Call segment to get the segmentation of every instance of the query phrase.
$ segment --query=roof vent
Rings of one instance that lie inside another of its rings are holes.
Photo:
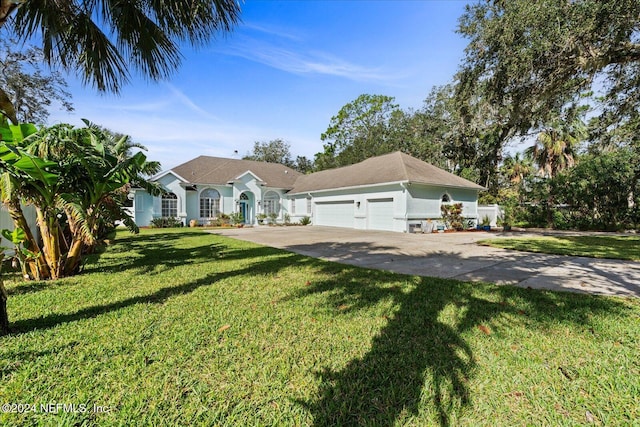
[[[286,170],[283,172],[286,174],[288,174],[288,171]]]

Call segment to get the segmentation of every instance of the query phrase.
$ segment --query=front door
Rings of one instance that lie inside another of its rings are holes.
[[[252,212],[251,205],[251,201],[249,197],[246,192],[240,195],[239,204],[239,211],[242,215],[244,225],[245,224],[252,224],[252,217],[251,219]]]
[[[249,210],[248,201],[244,200],[240,201],[240,213],[242,214],[243,222],[243,223],[248,224],[249,222]]]

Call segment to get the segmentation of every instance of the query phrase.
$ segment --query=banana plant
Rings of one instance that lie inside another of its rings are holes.
[[[15,248],[15,254],[14,256],[18,263],[21,269],[23,277],[29,278],[30,276],[28,269],[29,262],[38,262],[39,254],[30,250],[26,247],[29,243],[27,239],[27,236],[24,230],[20,228],[16,228],[13,230],[6,229],[0,230],[0,234],[7,240],[14,244]],[[0,247],[0,248],[4,253],[5,248]],[[39,273],[36,279],[40,280]]]
[[[21,200],[25,194],[22,185],[22,180],[37,173],[29,167],[28,163],[20,162],[22,155],[18,147],[26,137],[35,133],[38,129],[32,124],[10,125],[3,119],[0,123],[0,196],[3,203],[14,223],[14,228],[24,230],[26,245],[37,255],[36,262],[28,262],[31,278],[41,277],[46,278],[50,276],[44,255],[39,248],[38,243],[24,215]],[[47,166],[35,159],[35,170],[42,170]],[[21,167],[26,167],[27,171],[19,174],[15,172]]]
[[[42,253],[45,261],[38,264],[43,271],[40,277],[54,279],[73,274],[78,271],[82,255],[93,248],[97,244],[102,224],[109,219],[119,218],[129,219],[115,195],[131,182],[139,182],[154,162],[148,162],[143,152],[123,155],[125,142],[119,141],[115,143],[108,138],[107,132],[87,122],[87,127],[79,128],[63,124],[37,130],[29,126],[5,126],[0,144],[0,167],[4,172],[0,181],[5,204],[13,200],[12,209],[19,209],[15,204],[17,195],[35,206],[42,243]],[[26,231],[29,250],[38,254],[26,229],[15,221],[16,226]],[[138,231],[132,221],[127,221],[133,232]]]

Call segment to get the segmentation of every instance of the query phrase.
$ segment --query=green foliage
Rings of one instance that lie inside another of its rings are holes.
[[[581,108],[578,112],[574,112],[572,117],[565,117],[560,120],[556,120],[539,133],[536,143],[525,151],[525,155],[537,163],[539,170],[539,175],[549,178],[556,176],[561,171],[572,167],[575,163],[575,158],[577,154],[580,143],[586,138],[587,134],[586,128],[582,120],[581,116],[585,111]]]
[[[42,404],[53,402],[99,405],[109,408],[108,413],[0,413],[1,425],[37,425],[51,422],[72,425],[147,425],[152,426],[199,425],[305,426],[310,425],[552,425],[584,424],[586,410],[602,425],[632,425],[639,417],[636,392],[640,386],[637,370],[639,300],[632,298],[613,298],[412,276],[331,263],[194,230],[144,230],[137,236],[119,232],[116,243],[86,265],[83,275],[54,282],[7,282],[13,314],[13,335],[3,338],[0,348],[1,394],[7,402]]]
[[[441,212],[442,218],[448,228],[460,231],[464,228],[463,223],[464,220],[462,216],[462,203],[456,203],[452,204],[441,204]]]
[[[49,268],[40,272],[42,278],[56,278],[77,273],[83,253],[92,251],[99,242],[100,238],[108,233],[115,221],[120,219],[134,231],[138,229],[123,208],[123,198],[116,196],[126,191],[125,187],[133,181],[142,181],[141,175],[151,169],[142,151],[130,155],[126,144],[109,144],[108,134],[86,121],[87,127],[79,128],[63,124],[37,130],[31,125],[4,127],[2,134],[4,140],[0,145],[0,162],[3,168],[2,183],[2,200],[11,207],[10,213],[17,227],[26,231],[30,250],[45,257],[40,264]],[[35,206],[37,212],[42,246],[35,240],[25,221],[18,202],[20,199]]]
[[[157,218],[153,218],[150,222],[150,226],[153,228],[174,228],[181,227],[184,225],[180,219],[172,217],[159,217]]]
[[[294,164],[293,168],[299,172],[305,174],[312,173],[314,170],[314,165],[313,160],[309,159],[305,156],[297,156]]]
[[[232,224],[237,225],[235,224],[240,224],[244,222],[244,218],[242,214],[242,212],[234,212],[229,215],[229,218]]]
[[[195,46],[206,43],[220,32],[229,32],[239,19],[240,5],[234,0],[212,0],[153,2],[121,2],[116,5],[106,1],[82,2],[16,2],[8,0],[0,0],[0,27],[18,36],[21,42],[25,40],[41,40],[44,58],[49,65],[57,65],[68,71],[78,72],[85,82],[102,91],[118,92],[124,83],[128,81],[131,70],[138,70],[146,77],[155,80],[165,78],[177,68],[181,61],[180,46],[185,44]]]
[[[38,254],[28,249],[28,245],[32,243],[27,239],[27,235],[23,229],[17,227],[12,230],[4,229],[0,230],[0,234],[7,240],[14,244],[15,248],[15,253],[14,257],[20,265],[22,276],[28,278],[30,271],[29,272],[27,261],[31,261],[38,262]],[[35,269],[36,275],[35,279],[39,280],[38,273],[39,269]],[[0,247],[0,252],[4,252],[6,248]],[[3,253],[2,257],[4,257],[4,253]],[[2,259],[0,259],[1,264]]]
[[[493,111],[485,120],[498,122],[514,136],[544,129],[548,124],[588,103],[597,104],[599,113],[593,124],[600,134],[619,134],[619,128],[628,128],[625,135],[632,135],[638,124],[640,74],[637,66],[640,50],[637,35],[640,12],[640,3],[635,0],[607,1],[591,0],[566,2],[550,0],[537,1],[513,0],[509,1],[483,1],[469,5],[460,20],[459,33],[469,39],[463,64],[457,76],[457,93],[461,112],[468,111],[478,99]],[[502,139],[496,143],[503,144],[508,139]]]
[[[246,160],[250,160],[282,164],[289,167],[293,167],[294,165],[290,150],[290,144],[282,139],[277,139],[267,142],[254,142],[254,146],[252,151],[242,158]]]
[[[321,170],[350,165],[372,157],[396,151],[401,151],[440,167],[450,169],[444,151],[444,145],[448,140],[451,126],[448,100],[446,91],[436,87],[425,101],[423,108],[417,111],[400,109],[394,102],[394,97],[364,94],[342,107],[336,116],[332,117],[329,127],[321,136],[324,151],[315,155],[315,170]]]
[[[6,93],[14,109],[15,117],[18,122],[29,123],[45,124],[49,115],[48,109],[53,102],[60,104],[62,108],[68,112],[74,111],[71,102],[71,94],[66,90],[68,86],[61,73],[57,71],[46,72],[42,68],[40,63],[44,60],[42,50],[36,47],[22,47],[18,50],[14,49],[20,45],[14,41],[4,38],[0,42],[0,82],[0,86]]]
[[[289,214],[287,213],[285,213],[283,217],[283,221],[285,225],[289,225],[291,222],[291,218]]]
[[[618,148],[585,155],[578,157],[576,165],[561,171],[552,178],[529,177],[522,182],[517,193],[510,193],[500,201],[501,205],[507,204],[513,209],[514,221],[530,227],[552,227],[560,229],[581,229],[614,230],[639,228],[640,220],[639,212],[640,192],[640,158],[637,152],[631,148]]]
[[[354,164],[371,157],[394,151],[388,144],[388,129],[392,114],[400,109],[394,102],[394,98],[389,96],[364,94],[342,107],[336,116],[332,117],[329,127],[321,136],[324,151],[315,155],[315,170],[322,170]]]
[[[305,216],[300,219],[299,223],[304,226],[312,224],[311,223],[311,219],[309,216]]]
[[[558,204],[567,205],[557,217],[568,228],[595,229],[615,230],[623,228],[636,228],[640,222],[638,214],[638,206],[640,202],[640,159],[631,149],[621,149],[611,152],[605,152],[594,155],[585,156],[575,167],[564,172],[551,181],[551,190]]]
[[[293,161],[290,149],[290,144],[282,139],[277,139],[266,142],[255,142],[252,152],[248,153],[242,159],[249,160],[260,161],[281,164],[303,173],[308,173],[312,171],[313,167],[313,162],[304,156],[298,156]]]

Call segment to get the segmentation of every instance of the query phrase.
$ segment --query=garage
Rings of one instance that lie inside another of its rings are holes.
[[[346,201],[316,202],[315,225],[319,225],[340,227],[353,228],[354,226],[354,200],[349,200]]]
[[[394,231],[393,226],[393,217],[394,207],[393,198],[388,198],[384,199],[373,199],[367,201],[368,209],[367,211],[368,223],[367,229]]]

